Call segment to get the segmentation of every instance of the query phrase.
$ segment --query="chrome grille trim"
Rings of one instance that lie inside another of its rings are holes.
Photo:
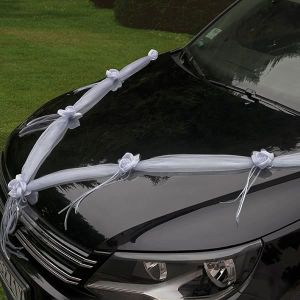
[[[51,236],[44,230],[32,219],[25,213],[21,217],[21,223],[38,239],[67,259],[71,261],[75,264],[80,267],[87,268],[92,268],[98,261],[91,260],[84,257],[70,249]]]
[[[65,282],[74,285],[78,285],[81,280],[81,279],[70,275],[63,271],[58,267],[39,252],[31,243],[20,230],[18,230],[15,235],[18,239],[22,245],[34,259],[38,262],[47,270],[51,273]]]
[[[87,263],[92,263],[90,264],[97,263],[94,261],[89,259],[88,257],[90,256],[91,252],[86,252],[69,243],[65,240],[61,238],[53,232],[51,230],[47,231],[47,230],[44,226],[40,225],[38,225],[38,228],[42,230],[46,233],[47,233],[49,237],[51,236],[55,240],[67,249],[68,249],[80,256]]]
[[[22,215],[20,217],[20,224],[19,228],[15,234],[16,238],[24,249],[24,254],[28,253],[32,257],[32,261],[36,261],[40,266],[63,282],[68,284],[77,285],[90,273],[92,268],[98,264],[98,261],[90,259],[92,252],[87,250],[84,250],[71,243],[59,236],[50,228],[40,220],[38,214],[29,206],[22,211]],[[3,159],[0,154],[0,198],[4,198],[0,202],[0,213],[2,213],[4,204],[8,196],[8,190],[7,183],[10,178],[6,178]]]

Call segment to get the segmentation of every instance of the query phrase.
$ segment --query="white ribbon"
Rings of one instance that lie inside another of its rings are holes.
[[[79,120],[82,116],[82,114],[76,111],[74,107],[75,106],[68,106],[63,110],[64,109],[59,109],[57,112],[57,114],[63,118],[69,119],[68,120],[69,123],[68,128],[70,129],[74,129],[80,126],[80,124]]]
[[[274,159],[275,157],[273,153],[270,153],[264,149],[260,150],[262,151],[254,151],[252,154],[251,159],[253,163],[253,167],[251,169],[247,178],[246,184],[243,190],[233,202],[238,201],[239,201],[239,205],[238,209],[236,213],[236,222],[239,223],[240,215],[247,195],[249,191],[259,176],[262,170],[266,169],[267,168],[272,168]]]
[[[79,99],[74,105],[58,110],[57,115],[51,115],[38,118],[28,123],[28,128],[24,130],[23,135],[41,129],[46,129],[37,141],[30,153],[22,169],[22,174],[17,175],[8,185],[9,189],[9,198],[6,203],[1,224],[0,238],[1,248],[8,258],[7,248],[12,252],[17,252],[17,248],[9,241],[9,235],[14,233],[19,216],[23,208],[30,200],[28,196],[36,196],[38,191],[55,186],[68,183],[94,180],[98,178],[108,178],[106,181],[85,193],[58,213],[67,212],[65,218],[65,229],[67,229],[67,220],[72,208],[77,213],[81,203],[89,195],[99,189],[119,181],[126,180],[130,175],[132,171],[136,171],[140,176],[153,174],[173,176],[180,174],[190,175],[195,174],[227,173],[241,171],[250,171],[244,188],[235,201],[240,201],[238,210],[236,214],[236,221],[239,222],[239,218],[246,196],[263,169],[272,168],[279,168],[300,167],[300,153],[279,156],[274,159],[274,154],[268,152],[264,149],[258,152],[253,152],[251,157],[227,155],[171,155],[151,158],[140,162],[140,156],[127,153],[118,161],[118,165],[110,164],[63,170],[35,179],[36,174],[44,161],[64,136],[68,128],[73,129],[80,125],[79,119],[102,99],[110,90],[116,90],[121,87],[123,82],[137,72],[144,68],[153,60],[157,59],[159,53],[155,50],[150,50],[148,55],[135,61],[119,71],[114,69],[108,70],[106,74],[107,78],[96,84]]]
[[[39,138],[30,152],[22,168],[22,175],[17,175],[16,179],[12,180],[9,184],[10,196],[6,203],[1,224],[0,238],[2,251],[8,256],[6,249],[7,244],[10,250],[14,248],[9,240],[8,235],[13,233],[16,227],[19,215],[24,206],[28,203],[35,203],[37,199],[37,194],[38,189],[29,189],[28,185],[32,184],[39,169],[45,160],[67,132],[67,129],[73,129],[80,126],[79,119],[107,95],[112,90],[116,90],[121,87],[123,82],[130,77],[147,66],[150,62],[158,57],[157,51],[151,50],[148,55],[137,60],[126,66],[120,71],[112,69],[107,72],[107,78],[92,86],[74,105],[58,110],[57,114],[53,114],[36,118],[27,124],[20,132],[20,136],[24,136],[28,134],[42,130],[45,130]],[[29,199],[25,199],[33,190],[32,196],[36,196]],[[120,174],[115,174],[116,178],[124,173],[120,168]],[[124,164],[124,170],[131,168]],[[113,182],[114,176],[107,181]],[[79,205],[85,197],[76,206],[77,210]],[[50,174],[53,181],[54,174]]]
[[[101,188],[103,188],[118,181],[122,181],[127,179],[129,176],[132,170],[137,166],[140,161],[140,155],[134,155],[131,153],[126,153],[118,162],[118,169],[116,173],[114,174],[108,179],[101,184],[92,189],[88,191],[82,195],[59,212],[59,214],[64,213],[62,212],[67,211],[65,217],[64,224],[65,230],[67,230],[67,226],[68,218],[72,209],[74,208],[75,209],[75,213],[78,213],[78,210],[81,203],[92,193]]]
[[[9,260],[10,258],[9,254],[13,253],[14,254],[19,257],[26,259],[20,252],[21,248],[14,246],[9,237],[11,235],[15,232],[21,209],[20,206],[18,199],[15,199],[11,197],[9,197],[6,202],[1,223],[0,232],[1,236],[0,243],[2,251],[6,258]]]
[[[16,178],[9,182],[8,186],[9,190],[9,198],[6,203],[1,224],[0,232],[1,238],[1,247],[6,258],[9,259],[8,252],[13,253],[18,256],[24,258],[22,254],[19,252],[20,248],[14,246],[8,237],[15,232],[21,210],[27,203],[26,196],[30,195],[31,191],[27,189],[27,183],[23,178],[22,174],[18,174]]]
[[[35,132],[42,131],[47,129],[49,125],[59,118],[59,115],[57,114],[49,114],[51,115],[47,115],[34,119],[26,124],[26,126],[21,129],[19,133],[19,137],[23,137],[27,135],[31,134]]]
[[[80,113],[84,114],[90,110],[95,105],[110,91],[116,91],[121,87],[124,81],[148,65],[152,61],[158,59],[158,52],[152,49],[146,56],[137,60],[126,66],[119,71],[115,69],[111,69],[106,72],[106,76],[107,78],[97,83],[91,85],[85,88],[91,87],[74,105],[64,110],[60,110],[61,114],[53,114],[39,117],[27,123],[27,125],[20,130],[19,135],[21,137],[38,131],[42,131],[47,129],[51,123],[61,116],[70,117],[72,121],[69,126],[69,129],[73,129],[79,126],[79,122],[78,120],[81,116],[76,114]]]

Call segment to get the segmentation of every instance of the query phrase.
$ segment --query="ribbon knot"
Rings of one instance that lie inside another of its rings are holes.
[[[80,124],[79,120],[82,116],[82,114],[77,112],[73,106],[68,106],[63,110],[64,109],[59,109],[57,113],[59,115],[64,118],[68,119],[69,123],[69,129],[74,129],[80,126]]]
[[[9,182],[8,185],[9,192],[9,196],[15,199],[19,199],[29,195],[31,194],[31,191],[28,191],[27,188],[27,184],[23,178],[21,173],[20,175],[16,175],[16,178]]]
[[[119,167],[119,168],[122,174],[125,174],[132,170],[132,169],[136,167],[140,160],[140,156],[139,154],[134,156],[132,153],[127,153],[118,161]]]
[[[251,157],[253,164],[257,167],[262,170],[267,168],[271,168],[273,163],[274,158],[275,158],[273,153],[270,153],[264,149],[260,150],[262,151],[255,151],[253,152]]]
[[[114,88],[113,86],[112,91],[115,91],[122,87],[123,82],[122,82],[119,70],[115,69],[111,69],[106,71],[106,76],[114,81]]]

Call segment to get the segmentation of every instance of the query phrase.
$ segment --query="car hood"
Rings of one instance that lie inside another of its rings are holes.
[[[236,245],[256,239],[298,220],[300,205],[298,198],[300,191],[299,173],[295,170],[265,171],[248,196],[238,225],[234,219],[238,203],[226,204],[222,202],[234,199],[244,186],[248,174],[204,175],[165,177],[140,177],[117,183],[91,194],[81,206],[78,214],[70,214],[68,232],[63,229],[64,216],[57,213],[65,206],[93,186],[94,182],[70,184],[49,189],[39,193],[39,202],[31,208],[38,213],[41,222],[45,222],[57,233],[79,245],[100,250],[159,251],[189,251],[213,249]],[[106,163],[114,163],[127,152],[139,153],[143,159],[170,154],[232,154],[249,156],[253,150],[264,148],[277,154],[293,152],[299,149],[300,118],[259,103],[247,100],[238,95],[216,87],[202,79],[196,78],[176,62],[175,54],[167,53],[124,83],[120,90],[108,94],[100,103],[82,118],[80,127],[69,131],[42,166],[37,177],[62,169]],[[19,173],[24,162],[40,133],[36,133],[20,138],[18,132],[26,122],[12,133],[5,154],[5,161],[11,177]],[[91,87],[83,87],[56,98],[38,110],[29,119],[52,113],[73,103]]]

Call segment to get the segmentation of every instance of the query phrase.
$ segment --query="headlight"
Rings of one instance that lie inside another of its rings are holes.
[[[96,295],[102,296],[101,299],[144,300],[156,299],[161,300],[198,299],[223,299],[241,289],[252,273],[258,261],[262,246],[261,242],[257,241],[249,244],[233,248],[209,252],[187,253],[140,253],[118,252],[113,255],[106,261],[86,284],[86,288]]]

